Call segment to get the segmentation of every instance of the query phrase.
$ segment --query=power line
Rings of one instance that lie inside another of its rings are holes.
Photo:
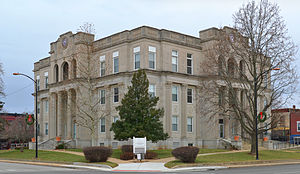
[[[26,86],[14,91],[10,93],[5,95],[5,97],[10,96],[14,94],[18,93],[27,88],[33,85],[31,84],[30,84]]]

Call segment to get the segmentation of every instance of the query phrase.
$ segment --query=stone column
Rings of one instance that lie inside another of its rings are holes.
[[[172,94],[171,89],[171,83],[167,82],[165,85],[165,91],[164,89],[165,99],[165,120],[166,134],[167,132],[170,137],[172,136],[171,116],[172,118],[172,99],[171,92]]]
[[[200,93],[200,89],[201,91],[200,87],[196,87],[195,89],[195,93],[194,95],[195,97],[195,101],[194,99],[196,108],[195,122],[194,127],[195,125],[196,137],[196,138],[198,142],[201,138],[200,130],[201,132],[200,125],[200,118],[202,117],[200,107],[201,107],[200,104],[200,99],[201,101],[200,96],[201,98]]]
[[[105,114],[111,113],[111,105],[113,93],[110,87],[111,86],[104,86],[105,92],[105,107],[104,105],[103,110],[99,112],[105,112],[103,113],[106,118],[105,124],[106,122],[105,129],[106,127],[105,133],[106,131],[106,136],[107,140],[111,140],[111,136],[112,132],[110,131],[109,130],[112,124],[112,120],[111,117],[116,115],[107,115]],[[120,97],[120,93],[119,96],[119,102],[121,102]],[[119,92],[123,90],[120,89],[119,91]],[[120,88],[120,86],[118,87]]]
[[[55,93],[51,93],[49,100],[49,121],[48,126],[49,132],[48,130],[49,134],[49,139],[54,138],[56,135],[56,95]]]
[[[62,104],[62,92],[58,92],[57,97],[57,136],[62,137],[63,133],[62,135],[62,119],[63,115]]]
[[[71,108],[72,104],[72,93],[69,89],[69,91],[67,91],[67,107],[66,105],[67,111],[67,115],[66,113],[67,117],[67,137],[65,138],[70,139],[72,139],[72,112]]]
[[[44,128],[43,123],[44,125],[44,118],[43,118],[46,114],[44,109],[45,105],[45,100],[40,100],[40,113],[38,117],[39,121],[38,119],[39,129],[38,133],[40,140],[39,138],[40,142],[43,141],[44,133]]]
[[[181,87],[181,96],[180,100],[181,112],[181,137],[182,139],[186,139],[187,133],[187,118],[186,113],[187,115],[186,111],[187,99],[187,86],[186,84],[182,84]]]

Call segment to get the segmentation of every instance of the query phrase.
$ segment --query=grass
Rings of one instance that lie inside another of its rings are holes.
[[[54,162],[59,162],[68,163],[79,162],[88,163],[84,156],[82,156],[71,154],[66,153],[49,151],[45,151],[39,150],[39,157],[37,160],[35,157],[35,150],[24,150],[24,152],[20,152],[19,150],[11,150],[7,151],[7,150],[2,151],[1,149],[0,154],[0,159],[20,160],[30,160],[35,161]],[[97,164],[101,164],[108,165],[112,167],[116,167],[118,164],[107,161],[108,162],[104,162],[94,163]]]
[[[218,154],[214,155],[200,156],[196,158],[195,164],[207,164],[222,163],[241,162],[245,162],[256,161],[255,155],[252,155],[247,152],[236,152],[238,153]],[[281,151],[264,150],[259,152],[259,156],[260,160],[265,160],[269,161],[270,160],[283,160],[300,159],[300,153],[289,152]],[[169,168],[171,168],[179,165],[183,165],[187,164],[177,160],[174,161],[168,162],[168,163],[164,165]]]
[[[87,162],[83,156],[58,152],[46,151],[39,150],[38,156],[39,155],[38,161],[58,162]],[[0,153],[0,159],[7,159],[32,160],[36,160],[35,157],[35,150],[24,150],[24,152],[20,152],[19,150],[11,150],[9,151],[8,151]]]

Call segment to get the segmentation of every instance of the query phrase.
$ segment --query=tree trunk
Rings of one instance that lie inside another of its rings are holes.
[[[251,137],[251,149],[250,153],[254,155],[256,152],[256,139],[255,134],[252,134]]]
[[[92,146],[97,146],[97,138],[95,132],[92,131],[91,134],[92,142]]]

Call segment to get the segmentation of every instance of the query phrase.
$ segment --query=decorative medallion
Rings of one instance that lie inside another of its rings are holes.
[[[62,41],[62,45],[64,49],[65,48],[68,46],[68,40],[65,36]]]

